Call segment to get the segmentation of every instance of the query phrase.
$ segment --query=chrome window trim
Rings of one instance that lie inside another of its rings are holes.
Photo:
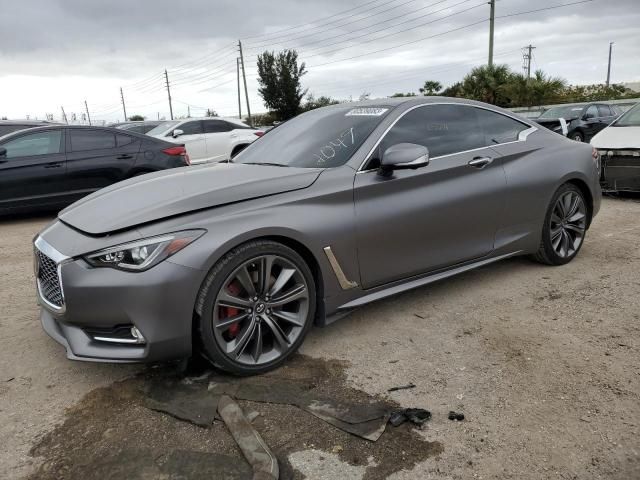
[[[71,258],[63,254],[58,251],[41,237],[39,235],[34,242],[34,247],[55,262],[57,266],[57,273],[61,296],[63,301],[62,306],[58,306],[50,302],[44,297],[38,277],[35,262],[38,261],[34,259],[34,271],[38,295],[38,299],[42,306],[50,310],[55,313],[61,314],[66,311],[66,304],[64,295],[64,291],[61,274],[61,268],[63,264],[72,260]]]
[[[392,128],[396,125],[397,122],[410,112],[418,108],[426,107],[436,105],[453,105],[486,110],[509,118],[529,127],[519,133],[518,140],[496,144],[503,145],[525,141],[530,134],[538,130],[538,128],[523,120],[514,116],[503,113],[487,107],[477,105],[473,105],[455,102],[438,102],[436,103],[425,103],[413,106],[400,114],[385,130],[367,154],[364,160],[357,170],[356,174],[378,170],[374,169],[363,170],[364,166],[370,158],[372,154]],[[471,152],[492,147],[490,146],[483,147],[456,152],[431,158],[433,160],[463,153]]]

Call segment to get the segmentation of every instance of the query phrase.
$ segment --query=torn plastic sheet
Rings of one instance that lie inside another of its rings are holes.
[[[223,394],[239,400],[295,406],[342,430],[368,440],[375,441],[384,433],[389,417],[393,409],[385,404],[368,397],[369,402],[358,404],[342,402],[319,396],[313,392],[311,386],[298,382],[257,377],[231,379],[227,377],[211,377],[209,384],[201,382],[184,382],[177,378],[158,378],[147,389],[146,406],[150,409],[163,412],[180,419],[205,427],[211,425],[215,419],[221,419],[216,415],[219,400]]]

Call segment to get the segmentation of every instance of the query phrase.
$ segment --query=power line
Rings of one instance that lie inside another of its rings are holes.
[[[505,15],[498,16],[495,18],[505,18],[522,15],[533,13],[560,8],[581,4],[588,3],[596,0],[581,0],[570,3],[557,5],[543,8],[526,11],[509,14]]]

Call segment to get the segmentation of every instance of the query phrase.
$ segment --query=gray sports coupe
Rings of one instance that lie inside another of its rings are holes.
[[[599,158],[591,146],[571,141],[500,108],[472,101],[439,97],[419,97],[342,104],[310,111],[276,127],[228,163],[181,168],[149,174],[104,188],[67,208],[35,238],[35,264],[42,323],[46,332],[65,347],[69,359],[122,362],[168,360],[200,353],[218,367],[236,374],[254,374],[276,367],[297,349],[313,324],[323,326],[362,305],[502,259],[526,254],[547,265],[564,265],[578,254],[591,221],[600,208]]]

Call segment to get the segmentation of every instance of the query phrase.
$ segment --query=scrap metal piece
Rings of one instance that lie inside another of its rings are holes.
[[[218,411],[223,420],[242,452],[246,459],[252,467],[254,472],[253,480],[278,480],[279,476],[279,469],[277,459],[262,438],[249,422],[236,402],[230,396],[222,395],[218,403]]]

